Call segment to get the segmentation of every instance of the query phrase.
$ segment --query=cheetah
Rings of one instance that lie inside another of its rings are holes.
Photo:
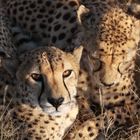
[[[82,129],[81,129],[79,124],[76,128],[70,130],[70,133],[66,136],[66,140],[69,139],[74,139],[74,138],[87,140],[92,139],[98,133],[102,131],[107,131],[111,133],[117,129],[123,130],[122,134],[126,128],[126,129],[133,126],[139,126],[140,114],[140,105],[138,89],[137,89],[134,77],[136,68],[135,63],[136,58],[138,50],[138,46],[140,38],[140,21],[136,18],[130,15],[121,7],[117,1],[106,1],[98,0],[96,1],[84,1],[84,6],[82,6],[82,11],[84,7],[86,12],[81,15],[80,20],[87,38],[83,41],[84,50],[83,55],[81,61],[81,68],[83,68],[84,72],[87,73],[85,81],[82,79],[78,90],[82,91],[86,91],[86,96],[88,92],[89,100],[92,109],[95,114],[96,118],[91,118],[85,122],[81,125]],[[77,128],[78,130],[75,134],[75,131]],[[82,88],[86,86],[86,89]],[[84,128],[84,133],[82,130]]]
[[[7,16],[5,14],[2,8],[0,10],[2,11],[0,17],[1,15],[1,27],[7,30],[4,31],[6,32],[1,32],[2,37],[3,36],[1,41],[0,41],[2,49],[0,55],[2,59],[1,58],[1,62],[6,62],[1,65],[0,70],[1,75],[0,78],[0,100],[0,107],[2,107],[6,106],[6,102],[8,105],[14,95],[12,96],[11,97],[11,92],[13,92],[18,91],[15,86],[15,85],[17,82],[15,74],[13,74],[12,69],[13,71],[13,66],[11,68],[11,63],[12,65],[16,66],[17,64],[17,59],[24,51],[28,51],[33,50],[33,49],[38,47],[38,44],[32,39],[30,35],[25,33],[18,25],[10,25],[12,24],[9,20]],[[28,109],[26,106],[26,109],[22,108],[23,109],[26,113],[24,114],[22,113],[24,112],[19,112],[21,113],[19,116],[15,113],[20,113],[17,111],[12,113],[17,116],[20,121],[20,123],[21,125],[23,121],[24,126],[26,123],[26,127],[24,129],[25,133],[28,128],[28,124],[30,128],[32,124],[33,123],[33,125],[37,125],[35,123],[29,121],[29,117],[32,115],[33,118],[35,114],[36,115],[38,116],[34,118],[34,121],[37,121],[38,117],[40,120],[40,117],[41,111],[40,111],[36,114],[31,107],[30,112],[30,113],[28,112],[30,107]],[[16,61],[16,63],[13,61],[12,60],[9,64],[9,59],[13,58],[11,57],[14,56],[18,57],[13,59]],[[10,55],[7,56],[7,52],[8,49],[11,50],[9,49],[13,50],[12,53],[8,52]],[[15,123],[17,126],[18,128],[19,126],[19,121],[18,124],[16,119]],[[26,135],[27,139],[31,137],[33,138],[34,137]],[[21,102],[20,101],[14,98],[15,99],[14,103],[17,101],[17,102]],[[56,132],[53,127],[53,130],[51,130],[52,133]],[[36,133],[36,139],[40,139],[39,135],[38,137]],[[80,54],[78,53],[82,53],[78,51],[76,55],[75,53],[76,56]],[[27,113],[28,113],[31,115],[26,114],[26,117],[21,116],[24,115]],[[41,130],[40,131],[41,133],[45,133],[45,131]],[[23,135],[23,131],[20,137],[21,137],[22,140]],[[16,48],[15,50],[15,48],[13,49],[13,43]],[[34,133],[35,135],[35,130],[31,130],[29,131],[34,131],[33,135]],[[20,133],[20,132],[18,132],[17,134],[19,137]],[[14,138],[18,137],[15,135],[16,136],[13,135]],[[2,44],[5,44],[5,42],[7,43],[5,46]],[[19,131],[23,130],[20,128],[19,128]],[[14,108],[15,109],[15,105],[12,105]],[[8,69],[7,67],[7,61],[8,63]],[[7,99],[7,97],[10,97],[10,99]],[[19,106],[18,109],[15,110],[21,109]],[[38,122],[39,124],[44,122]],[[33,132],[27,132],[31,134]],[[51,136],[47,136],[50,138],[53,136]],[[7,38],[9,39],[8,42],[7,42]],[[10,103],[10,107],[11,109],[11,104]],[[55,136],[52,138],[55,139]],[[12,89],[11,91],[11,87],[12,85]],[[17,95],[18,97],[21,95]],[[27,54],[26,57],[28,58]],[[44,116],[46,117],[45,113]],[[50,56],[52,54],[51,52]],[[53,55],[55,55],[54,52]],[[77,57],[76,57],[77,59],[79,58]],[[86,112],[88,112],[87,109]],[[75,113],[77,113],[76,110]],[[48,116],[51,117],[51,116],[52,115]],[[73,114],[72,118],[74,116]],[[59,120],[58,118],[57,122]],[[55,124],[57,124],[56,121]],[[50,126],[46,127],[48,128]],[[59,128],[61,128],[60,125]],[[38,131],[38,129],[36,130],[36,131]],[[60,136],[56,135],[58,136],[57,138]],[[54,48],[53,51],[55,50]],[[38,51],[37,54],[38,56]],[[8,91],[7,89],[8,86]],[[10,94],[9,92],[10,89]],[[69,115],[68,113],[67,116]],[[46,122],[49,120],[45,121]],[[45,124],[48,125],[47,123]],[[44,128],[39,128],[42,129]],[[43,138],[44,139],[45,135]],[[14,85],[14,89],[13,87]],[[6,100],[5,98],[6,96]]]
[[[37,139],[41,140],[48,139],[57,139],[61,140],[65,132],[75,120],[78,112],[78,106],[76,100],[76,96],[77,90],[76,90],[78,78],[80,56],[81,58],[82,47],[76,49],[71,53],[66,53],[55,47],[41,47],[32,50],[28,52],[22,54],[19,59],[3,59],[2,64],[6,71],[8,70],[8,73],[11,69],[10,75],[12,73],[14,78],[16,78],[15,82],[11,84],[8,84],[8,88],[6,94],[6,95],[1,94],[0,102],[1,106],[3,103],[2,96],[6,97],[5,104],[9,104],[10,101],[9,109],[14,121],[18,124],[22,126],[20,132],[24,131],[24,139]],[[20,62],[12,63],[14,61],[18,61]],[[8,68],[15,67],[12,69]]]
[[[92,108],[97,115],[97,116],[104,112],[107,114],[107,120],[113,120],[112,127],[117,127],[124,125],[129,125],[134,124],[135,121],[140,119],[139,114],[140,103],[136,85],[134,78],[135,68],[135,62],[139,43],[140,39],[140,21],[136,18],[128,14],[120,5],[117,1],[107,0],[106,1],[100,0],[95,1],[85,1],[85,6],[87,13],[81,14],[81,22],[85,31],[85,34],[88,36],[87,41],[84,46],[85,48],[84,56],[81,58],[88,58],[84,61],[81,61],[83,67],[89,75],[88,80],[89,78],[95,82],[90,82],[89,85],[90,90],[89,95],[91,102]]]
[[[15,60],[25,51],[29,51],[33,49],[38,47],[38,43],[28,34],[17,25],[14,22],[14,25],[8,20],[10,27],[5,24],[5,20],[2,20],[3,23],[1,27],[2,27],[6,28],[9,32],[8,36],[5,38],[4,36],[3,39],[5,39],[10,38],[16,48],[16,52],[14,49],[15,52],[10,55],[15,54],[17,58]],[[3,98],[4,94],[6,98],[8,96],[10,95],[7,95],[7,87],[8,87],[15,84],[16,80],[15,77],[13,81],[13,74],[10,69],[10,72],[9,69],[13,68],[11,67],[7,69],[7,67],[5,72],[5,65],[2,65],[4,66],[0,68],[0,72],[2,75],[0,76],[2,84],[0,82],[0,94],[1,92],[0,98],[4,100],[1,100],[1,104],[4,106],[0,106],[1,108],[3,107],[5,108],[7,101],[6,102]],[[85,98],[80,96],[81,97],[76,97],[76,101],[78,101],[78,107],[80,108],[76,121],[74,125],[79,125],[76,123],[81,123],[86,120],[90,117],[94,117],[93,113],[89,107]],[[16,134],[9,137],[14,139],[17,137],[21,137],[22,140],[23,134],[23,133],[17,132]],[[1,59],[2,57],[4,62],[7,58],[7,56],[5,55],[7,51],[4,51],[0,53],[1,57]],[[3,19],[8,18],[4,13],[0,15]],[[9,49],[10,45],[9,46],[5,46],[2,48],[6,49]],[[14,126],[20,127],[18,126],[16,121]],[[6,117],[7,115],[5,112],[4,116]],[[18,130],[20,131],[23,129],[19,128]],[[24,128],[25,134],[26,132],[26,128]],[[12,65],[17,64],[12,62]],[[4,40],[1,40],[1,42],[2,44]],[[65,138],[66,134],[62,137]],[[2,35],[5,35],[3,32]],[[79,117],[82,115],[83,117]],[[26,118],[24,118],[25,120],[26,122]],[[3,10],[2,7],[1,10]],[[53,129],[52,132],[54,132]],[[93,136],[96,137],[96,136],[97,135]],[[82,105],[81,103],[82,100]],[[27,138],[29,137],[28,135]],[[35,137],[38,138],[40,137]],[[11,37],[12,35],[12,39]],[[15,113],[14,115],[16,115]],[[71,125],[70,127],[72,127]],[[13,34],[10,34],[11,33]],[[15,88],[14,89],[15,91]],[[84,113],[84,116],[83,115]],[[9,119],[9,116],[8,117]],[[20,120],[21,122],[21,119]],[[12,122],[13,124],[13,121]],[[9,126],[9,123],[8,124]],[[96,132],[96,129],[95,130]]]

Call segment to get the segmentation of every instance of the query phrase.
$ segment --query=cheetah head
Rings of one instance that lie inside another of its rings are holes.
[[[88,53],[85,54],[90,55],[88,59],[90,66],[89,66],[92,72],[93,78],[92,78],[95,91],[99,92],[100,86],[102,90],[105,89],[106,93],[112,92],[128,92],[128,89],[132,88],[131,84],[132,82],[131,80],[134,72],[136,52],[138,47],[138,43],[140,39],[140,29],[139,31],[140,24],[139,20],[129,15],[122,9],[116,4],[112,1],[110,6],[108,2],[103,2],[93,1],[93,3],[89,5],[88,10],[84,10],[87,11],[79,16],[81,19],[81,23],[83,27],[90,36],[87,40],[87,43],[85,48]]]
[[[79,70],[79,63],[82,51],[82,47],[78,48],[73,51],[73,53],[68,53],[64,52],[57,48],[53,47],[45,48],[46,47],[42,48],[35,49],[20,56],[20,63],[19,61],[15,68],[10,68],[11,66],[8,62],[3,65],[7,68],[10,66],[8,69],[13,76],[15,73],[16,80],[16,88],[17,94],[19,94],[18,98],[21,98],[20,102],[22,102],[22,104],[28,104],[37,107],[41,108],[43,111],[51,115],[58,115],[64,114],[70,111],[76,104],[76,99],[75,101],[77,83]]]

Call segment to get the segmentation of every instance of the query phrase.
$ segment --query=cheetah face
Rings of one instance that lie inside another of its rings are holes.
[[[17,89],[22,99],[23,104],[30,104],[36,107],[40,108],[47,113],[51,115],[59,115],[64,114],[70,111],[76,104],[76,100],[75,100],[78,75],[79,71],[79,62],[81,55],[82,49],[80,48],[75,49],[73,53],[68,53],[61,51],[61,50],[54,47],[49,47],[51,48],[42,48],[36,49],[26,54],[21,57],[21,64],[20,64],[16,73],[17,81]]]
[[[135,50],[132,50],[131,53],[125,54],[120,54],[116,55],[116,54],[105,55],[101,55],[98,57],[94,57],[92,58],[93,66],[94,76],[92,77],[96,78],[94,80],[97,87],[101,87],[105,89],[114,88],[119,84],[121,83],[123,86],[125,82],[126,87],[128,83],[128,87],[130,83],[129,79],[131,78],[130,75],[132,76],[134,74],[132,74],[134,69],[135,53],[136,53]],[[121,88],[120,90],[122,90]]]

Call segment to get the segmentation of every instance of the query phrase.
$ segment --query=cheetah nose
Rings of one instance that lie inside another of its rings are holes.
[[[101,82],[104,86],[108,86],[109,87],[114,85],[114,82],[110,83],[106,83],[102,81]]]
[[[64,99],[63,97],[57,98],[59,99],[51,98],[48,97],[47,99],[49,103],[53,105],[56,109],[56,111],[58,107],[63,103]]]

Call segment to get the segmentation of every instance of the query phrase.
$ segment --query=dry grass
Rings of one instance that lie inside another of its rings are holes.
[[[13,120],[11,116],[11,114],[12,110],[9,110],[8,107],[10,104],[9,105],[5,106],[7,107],[0,105],[0,140],[23,140],[23,134],[24,136],[23,129],[21,132],[21,127],[25,125],[23,124],[19,126],[17,126],[15,122]]]
[[[0,140],[20,140],[19,135],[18,137],[18,132],[19,128],[17,127],[16,127],[9,114],[11,113],[7,113],[6,115],[6,111],[7,109],[2,106],[0,108]]]

